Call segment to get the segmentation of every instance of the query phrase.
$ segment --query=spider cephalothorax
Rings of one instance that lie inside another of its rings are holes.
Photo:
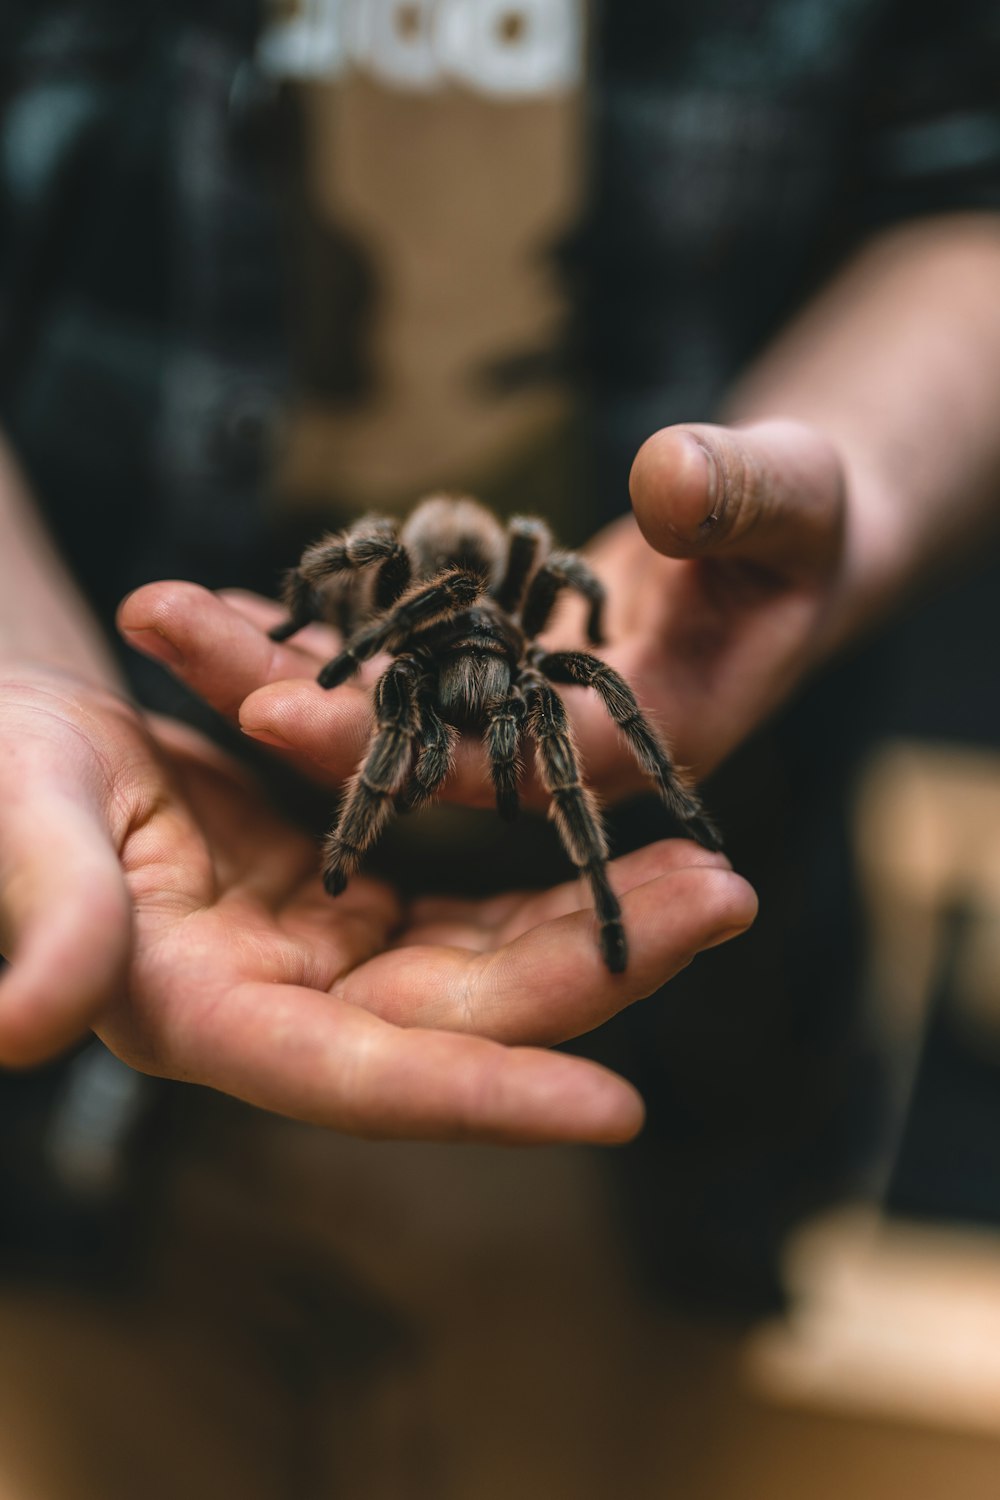
[[[495,516],[472,499],[438,496],[423,501],[403,524],[372,515],[310,546],[285,580],[284,598],[290,618],[270,633],[282,641],[315,619],[331,621],[345,634],[344,649],[318,674],[321,685],[334,688],[380,651],[394,657],[374,688],[376,729],[363,763],[350,783],[324,851],[324,884],[331,895],[338,895],[394,809],[408,812],[436,794],[451,769],[459,731],[480,732],[486,747],[500,816],[511,820],[518,811],[519,749],[523,737],[534,742],[539,777],[552,799],[551,814],[570,857],[593,891],[603,958],[612,973],[624,970],[628,953],[619,904],[607,880],[607,842],[594,796],[582,781],[564,704],[553,682],[593,687],[659,796],[686,832],[710,848],[719,848],[719,836],[693,793],[680,782],[667,749],[640,710],[627,682],[596,656],[576,651],[549,651],[536,643],[563,588],[577,590],[589,603],[587,633],[594,645],[602,642],[603,586],[580,557],[553,549],[548,528],[538,519],[514,517],[505,531]]]

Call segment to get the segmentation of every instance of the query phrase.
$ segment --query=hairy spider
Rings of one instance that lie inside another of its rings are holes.
[[[414,810],[437,792],[451,769],[460,730],[481,732],[487,751],[499,814],[508,821],[518,814],[519,747],[525,735],[534,742],[537,766],[563,846],[593,892],[603,959],[613,973],[626,968],[627,946],[618,901],[607,879],[607,841],[594,795],[582,780],[564,704],[553,682],[594,688],[640,766],[684,831],[711,849],[720,847],[719,836],[693,792],[681,783],[665,745],[642,713],[627,682],[596,656],[577,651],[548,651],[534,640],[546,627],[560,590],[572,588],[588,602],[587,638],[601,645],[604,588],[581,557],[553,549],[549,530],[541,520],[515,516],[505,530],[491,512],[470,498],[435,496],[422,501],[402,525],[374,514],[311,545],[285,578],[283,596],[290,618],[271,631],[272,640],[285,640],[315,619],[333,623],[344,633],[345,646],[317,677],[325,688],[340,685],[380,651],[394,657],[373,690],[376,727],[363,763],[348,785],[337,821],[325,841],[323,880],[329,894],[338,895],[393,812]]]

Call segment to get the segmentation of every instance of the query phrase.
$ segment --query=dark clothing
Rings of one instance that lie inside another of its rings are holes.
[[[280,234],[282,113],[251,61],[258,12],[253,0],[208,0],[201,5],[83,0],[61,4],[23,2],[5,8],[0,87],[0,412],[67,552],[104,608],[127,586],[168,568],[207,580],[257,579],[266,545],[265,485],[288,387]],[[874,227],[898,218],[963,208],[1000,208],[1000,4],[960,0],[940,25],[937,11],[902,0],[709,0],[697,6],[618,0],[600,9],[595,46],[593,213],[583,245],[584,296],[606,504],[615,504],[636,446],[667,421],[710,415],[730,380],[837,259]]]
[[[695,5],[664,4],[661,0],[606,1],[597,51],[596,185],[590,275],[596,405],[607,475],[617,494],[639,443],[655,429],[678,420],[705,420],[733,378],[847,253],[874,230],[908,218],[958,210],[1000,210],[1000,3],[966,0],[947,9],[903,0],[711,0]]]
[[[253,5],[166,6],[140,0],[135,4],[25,5],[19,22],[7,19],[2,81],[3,136],[0,365],[3,419],[65,551],[104,611],[129,586],[169,571],[219,582],[254,576],[261,549],[264,482],[285,384],[275,212],[251,148]]]

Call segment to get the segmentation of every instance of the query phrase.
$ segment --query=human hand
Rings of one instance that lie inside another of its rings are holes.
[[[599,653],[626,678],[671,742],[678,760],[700,777],[709,771],[791,692],[800,677],[831,648],[844,625],[843,602],[856,543],[847,528],[842,468],[829,441],[801,423],[771,422],[740,430],[703,425],[668,428],[649,439],[635,460],[631,483],[635,514],[608,528],[588,549],[589,560],[608,588],[607,644]],[[122,623],[138,625],[147,642],[180,652],[179,674],[255,738],[282,750],[312,775],[338,784],[356,767],[372,727],[367,692],[362,683],[326,692],[314,681],[319,669],[340,647],[332,631],[312,625],[286,647],[267,642],[262,634],[283,615],[277,605],[242,594],[218,599],[190,586],[173,584],[142,589],[124,606]],[[612,800],[641,790],[646,783],[599,700],[585,689],[559,688],[571,710],[588,779]],[[445,795],[476,805],[487,805],[494,795],[481,747],[466,738]],[[568,600],[549,639],[559,646],[583,647],[583,613]],[[525,778],[525,801],[544,806],[544,796],[529,764]]]
[[[659,431],[640,448],[630,478],[634,515],[606,529],[588,549],[588,558],[608,587],[608,647],[599,653],[631,683],[640,702],[665,730],[677,758],[697,779],[708,773],[787,697],[804,675],[830,652],[847,629],[847,596],[853,539],[848,525],[843,469],[831,444],[817,431],[793,422],[769,422],[742,429],[690,424]],[[642,780],[598,702],[578,692],[572,705],[589,775],[612,798],[640,789]]]
[[[275,1111],[362,1134],[512,1140],[625,1140],[640,1126],[642,1105],[629,1084],[589,1062],[536,1048],[589,1028],[664,981],[698,951],[743,929],[753,917],[753,893],[718,857],[679,841],[649,847],[611,866],[633,942],[629,973],[612,979],[604,968],[574,887],[478,902],[424,901],[405,912],[389,887],[358,877],[335,904],[321,890],[314,845],[264,807],[259,790],[212,746],[177,723],[145,720],[112,694],[51,672],[7,673],[0,696],[0,930],[13,966],[0,985],[0,1061],[25,1065],[50,1056],[92,1025],[116,1053],[143,1070],[206,1084]]]
[[[708,426],[665,429],[647,441],[634,463],[632,486],[636,514],[606,529],[589,548],[589,560],[608,588],[607,644],[599,653],[626,678],[671,740],[679,761],[703,775],[788,691],[815,649],[827,599],[835,581],[843,542],[840,468],[828,444],[799,424],[782,423],[740,432]],[[369,687],[378,663],[331,693],[318,685],[317,674],[343,644],[330,628],[313,624],[280,645],[265,636],[286,614],[275,602],[237,591],[217,596],[190,584],[169,581],[141,588],[123,603],[118,621],[128,641],[161,660],[214,707],[315,778],[339,785],[356,769],[372,729]],[[561,686],[580,737],[586,776],[612,799],[640,790],[645,783],[598,698],[586,690]],[[444,795],[474,805],[488,805],[494,794],[482,747],[465,736]],[[548,639],[554,645],[585,648],[583,610],[567,595]],[[544,794],[528,761],[522,791],[528,804],[544,805]]]

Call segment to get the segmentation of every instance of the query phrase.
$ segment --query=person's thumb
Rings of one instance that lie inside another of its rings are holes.
[[[699,423],[662,428],[643,444],[632,467],[630,489],[636,520],[646,540],[658,551],[674,558],[735,557],[751,560],[785,573],[811,572],[831,564],[839,553],[843,522],[843,482],[840,462],[829,440],[810,427],[792,421],[772,421],[738,429]]]

